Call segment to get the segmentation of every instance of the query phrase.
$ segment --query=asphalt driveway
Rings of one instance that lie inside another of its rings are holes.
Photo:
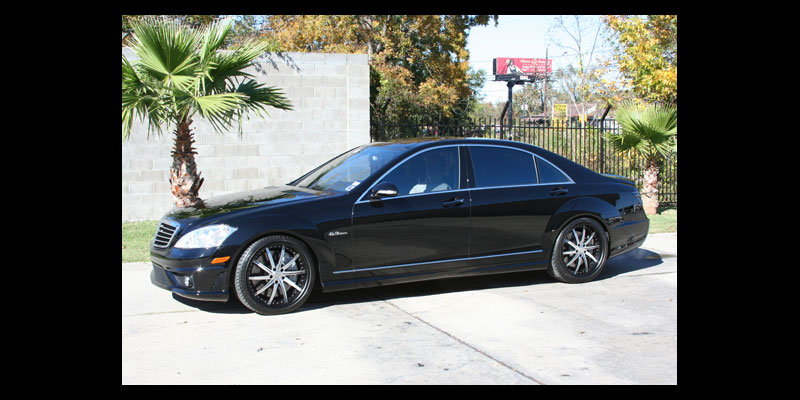
[[[269,317],[256,315],[235,300],[225,304],[187,301],[149,283],[150,263],[122,264],[122,384],[677,384],[677,233],[651,234],[641,248],[610,260],[600,277],[591,283],[572,285],[556,282],[543,271],[431,281],[334,293],[315,293],[296,313]]]

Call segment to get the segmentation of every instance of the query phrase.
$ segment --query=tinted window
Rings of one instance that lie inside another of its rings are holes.
[[[525,152],[506,148],[475,146],[470,146],[470,152],[475,174],[475,183],[476,187],[506,186],[532,184],[537,183],[536,172],[532,154]]]
[[[537,159],[537,164],[539,168],[539,176],[542,183],[555,183],[568,182],[571,180],[549,163],[541,159]]]
[[[299,186],[318,190],[337,190],[350,191],[372,174],[397,157],[405,149],[386,146],[364,146],[353,149],[331,160],[295,184]]]
[[[389,182],[398,187],[398,195],[405,195],[459,189],[459,163],[457,147],[447,147],[420,153],[405,161],[381,180],[381,182]]]

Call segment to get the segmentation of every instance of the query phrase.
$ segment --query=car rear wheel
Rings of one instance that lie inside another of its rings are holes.
[[[579,218],[566,225],[559,234],[555,242],[550,266],[548,271],[555,279],[568,283],[581,283],[591,281],[599,275],[607,261],[608,249],[608,239],[604,230],[598,222],[589,218]]]
[[[307,300],[314,286],[315,270],[309,249],[301,241],[287,236],[277,235],[263,238],[250,245],[241,256],[236,267],[234,285],[238,297],[244,305],[258,314],[269,315],[288,313],[297,309]]]

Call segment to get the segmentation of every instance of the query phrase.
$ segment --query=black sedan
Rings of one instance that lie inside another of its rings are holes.
[[[599,275],[608,259],[639,247],[647,236],[649,224],[638,192],[632,181],[618,176],[598,174],[565,158],[535,146],[511,141],[474,139],[374,143],[349,150],[288,184],[211,198],[200,208],[176,208],[164,214],[151,247],[152,283],[182,296],[198,300],[227,301],[233,292],[247,308],[261,314],[278,314],[294,311],[303,304],[315,288],[332,291],[440,278],[546,269],[554,279],[570,283],[588,282]]]

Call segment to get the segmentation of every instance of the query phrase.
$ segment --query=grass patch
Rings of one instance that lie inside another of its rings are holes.
[[[137,262],[150,262],[150,255],[149,246],[155,235],[159,221],[155,220],[151,221],[126,222],[122,223],[122,263]]]
[[[650,221],[649,234],[658,233],[677,232],[677,207],[659,207],[657,215],[647,215]]]

